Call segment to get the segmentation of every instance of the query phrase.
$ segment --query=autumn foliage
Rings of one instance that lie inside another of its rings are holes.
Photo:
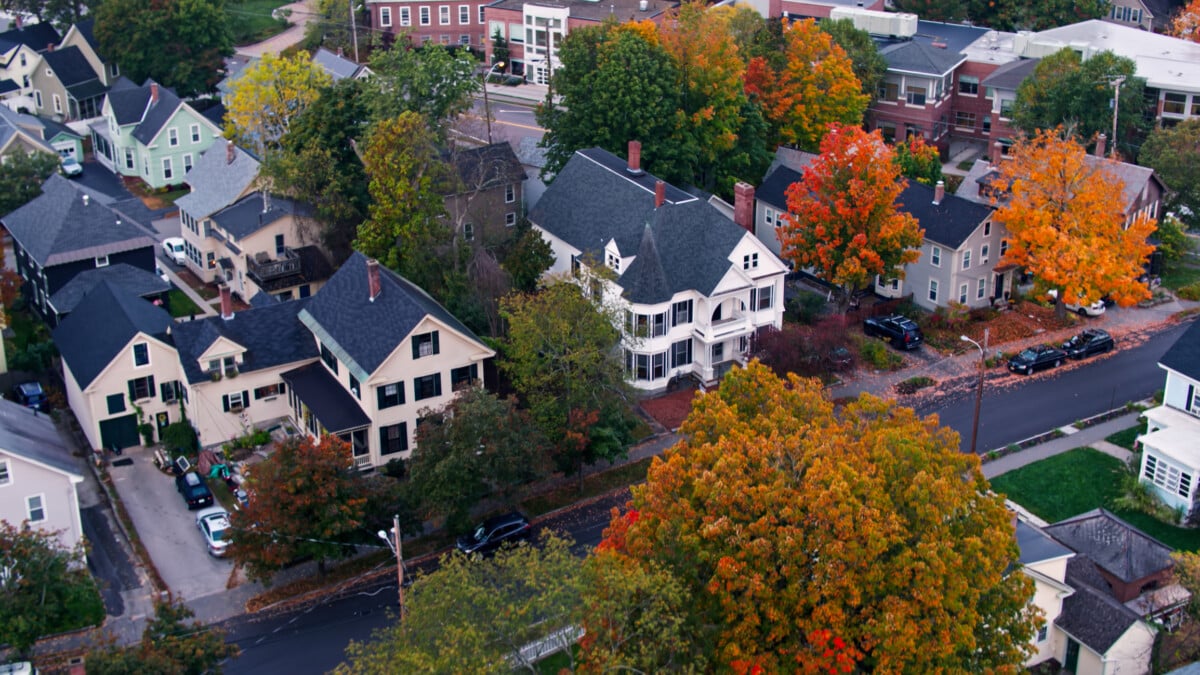
[[[682,583],[688,595],[687,648],[716,669],[747,673],[886,672],[1018,672],[1026,656],[1036,624],[1032,580],[1012,570],[1019,554],[1010,517],[1000,496],[990,494],[977,457],[960,453],[957,433],[939,426],[936,417],[919,418],[912,410],[865,394],[837,413],[815,380],[779,379],[755,361],[745,369],[729,372],[717,391],[699,396],[674,448],[653,462],[645,484],[634,488],[629,513],[616,516],[597,557],[618,566],[631,562]],[[589,625],[585,628],[610,634],[614,627]]]
[[[1154,248],[1146,239],[1155,232],[1155,222],[1143,213],[1127,225],[1123,207],[1123,182],[1108,166],[1110,161],[1090,158],[1081,144],[1060,130],[1038,132],[1034,137],[1021,140],[1012,147],[1008,161],[1001,162],[994,192],[999,205],[995,218],[1008,229],[1008,248],[1002,260],[1025,268],[1059,293],[1061,313],[1064,303],[1088,304],[1108,295],[1121,306],[1129,306],[1149,296],[1148,288],[1138,281],[1144,262]]]
[[[787,191],[788,211],[778,232],[784,258],[800,268],[812,268],[818,277],[843,289],[845,302],[853,291],[866,287],[876,275],[892,278],[904,278],[904,265],[918,261],[924,231],[911,215],[898,211],[896,201],[905,186],[900,167],[893,160],[893,152],[883,141],[878,131],[868,133],[857,127],[834,125],[821,143],[821,153],[804,171],[803,181],[790,185]]]
[[[1191,0],[1186,6],[1179,10],[1172,21],[1170,34],[1176,37],[1195,42],[1200,42],[1200,0]]]

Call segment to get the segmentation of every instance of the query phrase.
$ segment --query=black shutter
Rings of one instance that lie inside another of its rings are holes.
[[[279,386],[279,394],[283,394],[287,392],[287,388],[285,383],[280,383]]]
[[[380,455],[388,454],[387,437],[387,427],[379,427],[380,447]]]
[[[432,354],[436,355],[440,353],[439,340],[439,331],[432,331]]]
[[[128,389],[129,401],[132,402],[137,400],[136,396],[135,385],[135,381],[130,379],[127,383]]]
[[[243,408],[248,408],[250,403],[249,392],[244,390],[242,393]]]
[[[228,395],[222,395],[222,400],[223,412],[230,412],[230,406],[229,399]]]
[[[1194,385],[1188,384],[1187,397],[1185,403],[1185,410],[1191,412],[1193,404],[1194,396]]]
[[[148,393],[148,397],[153,397],[153,393],[155,390],[155,381],[153,375],[149,375],[148,378],[148,385],[147,389]]]
[[[161,399],[164,402],[168,402],[171,400],[170,393],[173,389],[172,383],[164,383],[160,385]]]
[[[377,408],[381,410],[386,407],[385,402],[385,389],[386,385],[376,387],[377,397]]]
[[[412,354],[412,358],[415,360],[420,357],[419,351],[419,343],[418,336],[414,335],[411,340]]]
[[[442,388],[441,373],[439,372],[433,376],[434,380],[435,388],[434,386],[435,391],[434,396],[438,396],[442,395]]]

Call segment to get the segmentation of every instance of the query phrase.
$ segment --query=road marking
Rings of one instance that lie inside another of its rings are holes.
[[[535,111],[531,109],[516,109],[510,110],[504,109],[500,109],[496,111],[499,113],[512,113],[531,114],[535,114]]]
[[[534,131],[546,132],[547,130],[541,127],[494,119],[493,120],[493,124],[497,124],[511,126]],[[466,113],[462,116],[477,120],[482,121],[485,119],[484,118],[474,114]]]

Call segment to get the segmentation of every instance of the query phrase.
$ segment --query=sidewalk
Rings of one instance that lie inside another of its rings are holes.
[[[1135,425],[1140,415],[1139,411],[1126,414],[1081,430],[1070,426],[1060,428],[1066,435],[999,458],[983,463],[983,473],[986,478],[990,479],[1013,470],[1079,447],[1093,447],[1124,461],[1128,460],[1131,455],[1128,451],[1104,440],[1107,436]]]

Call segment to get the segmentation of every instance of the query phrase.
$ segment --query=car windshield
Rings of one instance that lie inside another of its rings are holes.
[[[472,537],[474,541],[479,542],[485,540],[486,531],[485,527],[481,526],[474,532],[473,537]]]
[[[1018,356],[1019,359],[1024,360],[1034,360],[1037,356],[1037,352],[1032,349],[1024,349]]]
[[[223,541],[225,538],[225,533],[228,529],[228,524],[224,518],[217,518],[210,520],[210,530],[213,541]]]

